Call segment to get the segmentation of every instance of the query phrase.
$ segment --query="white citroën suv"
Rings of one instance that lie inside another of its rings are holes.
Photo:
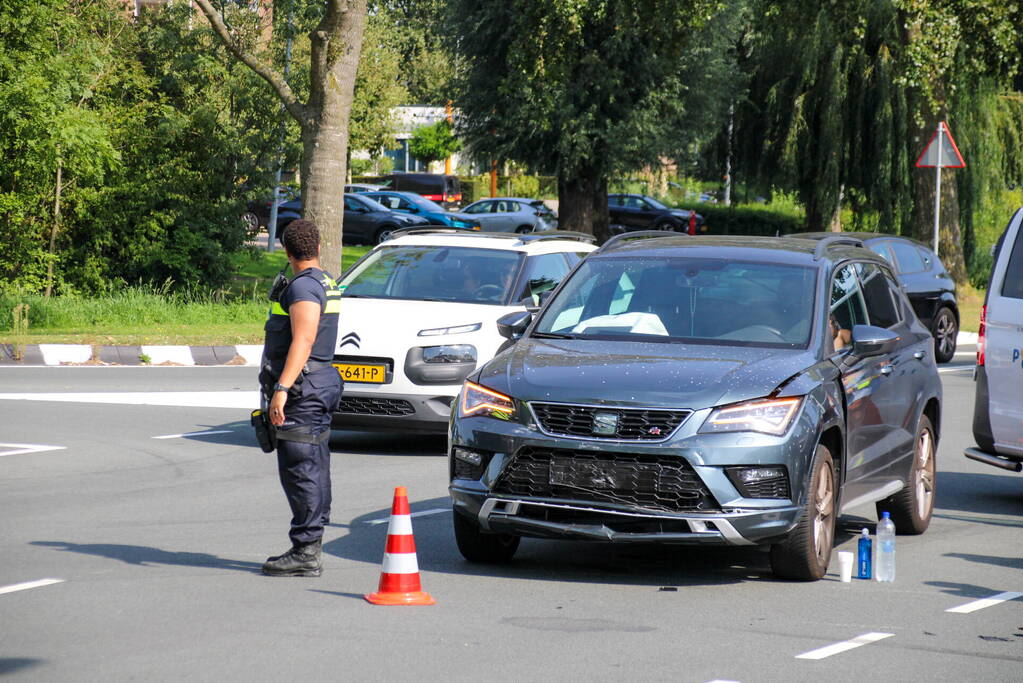
[[[1018,209],[995,247],[993,268],[981,317],[975,376],[976,386],[973,432],[978,447],[965,450],[966,457],[990,465],[1017,472],[1023,471],[1023,209]]]
[[[345,382],[342,400],[333,422],[334,428],[444,434],[447,429],[452,406],[465,378],[492,358],[506,341],[498,332],[497,320],[506,314],[538,306],[541,293],[553,290],[587,254],[596,248],[591,235],[554,231],[522,235],[511,233],[472,233],[462,230],[422,228],[396,232],[394,238],[376,246],[341,277],[342,305],[334,363]]]

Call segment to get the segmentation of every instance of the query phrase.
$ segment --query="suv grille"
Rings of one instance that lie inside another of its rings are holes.
[[[363,397],[343,397],[340,402],[339,413],[366,415],[395,416],[402,416],[414,414],[415,409],[410,402],[402,399]]]
[[[682,457],[623,453],[595,453],[570,450],[524,447],[518,451],[507,465],[493,488],[495,493],[546,498],[564,498],[624,505],[667,512],[719,510],[717,503],[691,466]]]
[[[664,441],[692,412],[688,410],[656,409],[641,409],[534,402],[530,404],[542,429],[549,434],[573,437],[598,438],[617,440]],[[595,431],[594,417],[596,413],[615,415],[617,420],[613,434]]]

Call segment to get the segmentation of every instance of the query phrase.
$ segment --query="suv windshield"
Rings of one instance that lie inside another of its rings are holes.
[[[473,248],[425,246],[395,246],[376,249],[344,276],[340,284],[343,297],[350,297],[492,304],[501,304],[506,300],[520,267],[523,256],[520,252]]]
[[[809,341],[814,310],[816,274],[813,268],[763,262],[724,261],[702,258],[620,257],[585,260],[560,292],[550,303],[532,333],[537,336],[701,343],[805,349]]]

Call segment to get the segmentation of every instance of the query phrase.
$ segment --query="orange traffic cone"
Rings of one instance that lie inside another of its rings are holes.
[[[406,488],[400,485],[395,490],[378,592],[364,596],[370,603],[380,605],[434,605],[435,601],[432,596],[421,590],[421,586]]]

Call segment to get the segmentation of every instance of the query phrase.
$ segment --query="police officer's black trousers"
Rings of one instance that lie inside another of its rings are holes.
[[[337,372],[331,368],[310,373],[304,377],[304,381],[290,392],[285,408],[285,424],[278,428],[278,465],[280,480],[292,512],[290,536],[293,545],[301,545],[321,540],[324,526],[330,521],[331,489],[329,439],[324,439],[316,443],[288,440],[288,434],[297,434],[314,439],[329,431],[333,411],[339,402],[341,391],[341,380]]]

